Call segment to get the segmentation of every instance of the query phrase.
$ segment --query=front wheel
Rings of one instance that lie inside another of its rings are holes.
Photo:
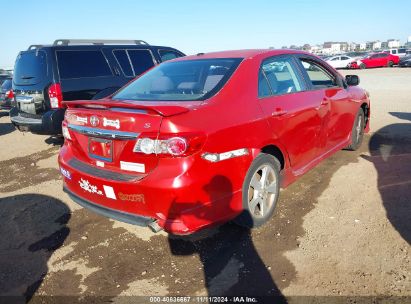
[[[345,149],[349,150],[354,151],[358,149],[361,145],[363,140],[364,134],[365,117],[364,112],[362,108],[360,108],[358,112],[355,120],[353,126],[351,136],[351,144]]]
[[[242,198],[243,212],[233,221],[237,224],[248,228],[259,227],[268,221],[274,212],[275,207],[278,199],[280,182],[279,179],[281,166],[278,160],[272,155],[262,153],[254,159],[245,177],[242,189]]]
[[[366,67],[367,66],[363,63],[362,63],[359,65],[360,69],[365,69]]]

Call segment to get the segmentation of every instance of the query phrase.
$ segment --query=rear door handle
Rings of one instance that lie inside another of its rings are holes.
[[[276,110],[278,111],[274,111],[272,114],[272,116],[282,116],[288,113],[286,110]]]

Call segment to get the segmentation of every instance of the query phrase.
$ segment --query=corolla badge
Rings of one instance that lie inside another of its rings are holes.
[[[94,127],[97,127],[99,124],[99,118],[96,116],[94,115],[90,117],[90,125]]]

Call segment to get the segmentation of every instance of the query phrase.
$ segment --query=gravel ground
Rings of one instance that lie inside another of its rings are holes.
[[[357,297],[353,301],[367,301],[376,297],[384,297],[383,301],[409,303],[411,295],[411,266],[410,262],[411,224],[411,69],[386,68],[360,71],[342,71],[343,74],[357,73],[361,79],[361,86],[370,91],[372,104],[371,133],[367,135],[360,152],[341,151],[326,160],[282,192],[275,215],[267,225],[259,229],[251,231],[229,224],[188,237],[173,237],[163,232],[154,234],[147,229],[117,222],[96,215],[74,204],[62,191],[62,182],[57,169],[57,157],[59,142],[51,138],[21,133],[13,129],[5,112],[0,115],[0,295],[21,295],[35,302],[56,299],[92,301],[96,295],[107,302],[122,303],[134,303],[142,299],[125,296],[208,295],[281,295],[292,303],[331,301],[345,303],[348,297]],[[48,295],[66,297],[53,298]],[[310,296],[324,296],[315,299]]]

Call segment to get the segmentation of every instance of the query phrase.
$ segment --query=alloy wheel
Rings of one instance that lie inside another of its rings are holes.
[[[273,206],[276,199],[278,189],[277,186],[278,181],[274,169],[268,164],[264,164],[257,169],[253,175],[250,182],[248,189],[248,204],[249,210],[251,214],[257,217],[263,217],[275,206]]]

